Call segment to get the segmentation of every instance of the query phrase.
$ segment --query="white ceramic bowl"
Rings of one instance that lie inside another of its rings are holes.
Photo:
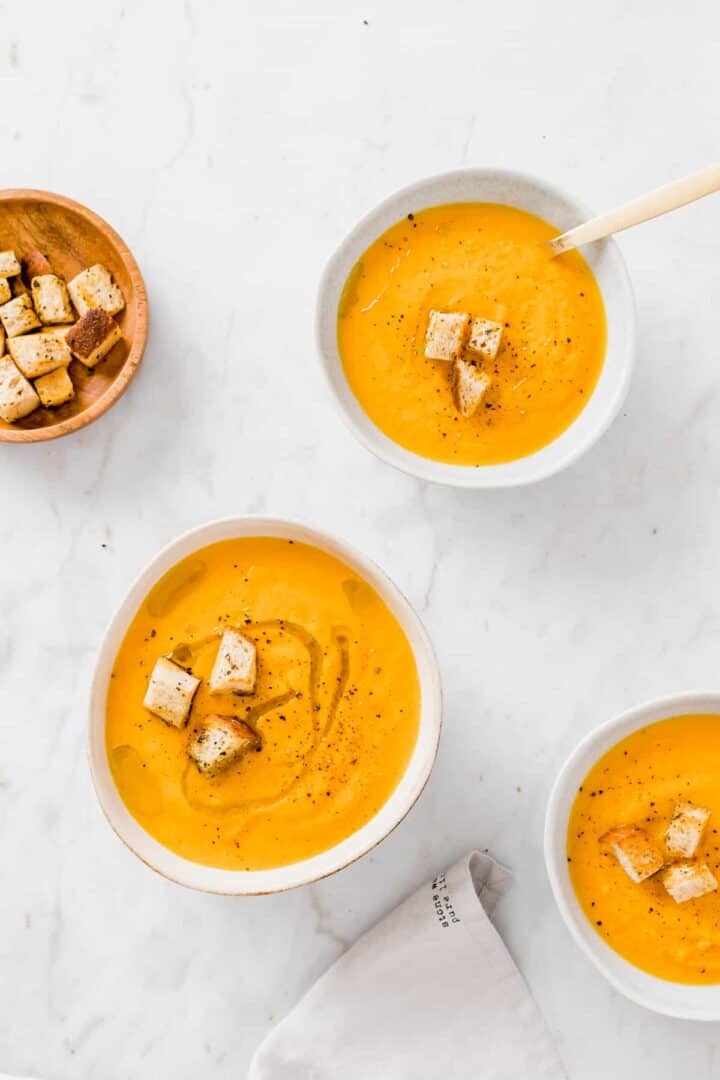
[[[208,892],[243,895],[277,892],[318,880],[345,867],[376,846],[398,825],[415,803],[429,778],[437,753],[441,724],[441,688],[439,672],[429,637],[411,605],[379,567],[345,543],[298,523],[270,518],[248,516],[211,522],[184,534],[162,550],[138,576],[109,626],[99,650],[91,691],[89,715],[89,759],[95,789],[108,822],[127,846],[147,865],[177,883]],[[276,869],[246,872],[204,866],[179,856],[150,836],[128,811],[114,783],[107,758],[105,740],[105,708],[109,680],[115,657],[130,623],[152,586],[176,563],[199,549],[215,542],[245,536],[277,536],[311,544],[340,559],[373,586],[403,628],[414,653],[421,689],[421,711],[417,742],[402,779],[388,801],[364,827],[334,847],[311,858]]]
[[[515,206],[539,216],[563,231],[593,216],[586,208],[542,181],[525,174],[495,169],[469,169],[433,176],[400,190],[371,211],[342,243],[328,263],[320,285],[316,322],[317,339],[322,365],[333,397],[351,431],[368,449],[387,462],[422,479],[466,488],[493,488],[517,486],[543,479],[570,465],[600,438],[620,409],[629,385],[635,356],[635,310],[631,283],[620,251],[612,239],[587,246],[582,250],[597,280],[604,299],[608,329],[607,355],[596,387],[579,417],[555,440],[535,453],[511,462],[478,467],[437,462],[411,452],[388,438],[365,413],[347,382],[337,347],[337,311],[341,292],[352,267],[375,239],[407,214],[436,204],[482,200]]]
[[[545,859],[551,886],[562,917],[576,942],[614,987],[636,1003],[656,1012],[679,1018],[710,1021],[720,1021],[720,986],[698,986],[675,983],[649,975],[625,960],[607,945],[589,923],[574,893],[567,866],[567,832],[569,816],[578,787],[597,760],[614,745],[632,732],[655,722],[677,715],[697,713],[717,713],[720,721],[720,692],[690,692],[640,705],[597,728],[582,741],[564,764],[553,787],[548,804],[545,828]]]

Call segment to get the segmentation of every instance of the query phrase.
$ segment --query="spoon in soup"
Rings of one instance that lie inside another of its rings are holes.
[[[556,256],[590,242],[601,239],[674,210],[714,192],[720,190],[720,165],[714,165],[659,188],[613,210],[607,212],[564,233],[548,242],[552,255]]]

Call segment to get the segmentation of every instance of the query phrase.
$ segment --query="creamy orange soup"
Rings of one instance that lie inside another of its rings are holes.
[[[625,959],[656,977],[682,983],[711,984],[720,982],[720,893],[716,892],[677,905],[662,885],[662,872],[636,885],[598,838],[618,824],[643,825],[662,849],[667,827],[676,801],[688,801],[712,811],[696,855],[720,879],[720,715],[684,715],[658,722],[636,732],[617,744],[596,763],[579,789],[570,816],[568,832],[568,860],[571,879],[580,904],[596,932]]]
[[[273,868],[325,851],[362,827],[383,806],[403,775],[417,739],[421,691],[413,654],[403,630],[374,589],[343,563],[316,548],[288,540],[259,537],[213,544],[179,563],[152,590],[133,619],[114,664],[107,700],[107,750],[114,780],[130,812],[151,835],[176,853],[202,864],[239,870]],[[217,713],[243,719],[260,735],[261,745],[214,779],[201,774],[187,755],[188,742],[203,717]],[[202,680],[185,728],[172,728],[142,707],[148,679],[158,657],[170,654]],[[257,644],[258,681],[252,695],[210,694],[206,683],[223,629],[235,627]]]
[[[397,223],[371,245],[350,273],[338,310],[338,349],[350,386],[368,416],[389,438],[419,455],[443,462],[476,466],[510,461],[533,453],[557,438],[578,416],[591,395],[600,373],[607,345],[604,304],[592,272],[577,251],[553,259],[542,242],[559,233],[552,225],[519,209],[490,203],[457,203],[422,210]],[[452,400],[448,363],[424,358],[425,333],[430,309],[468,313],[504,324],[501,352],[486,367],[493,381],[477,414],[467,418],[458,415]]]

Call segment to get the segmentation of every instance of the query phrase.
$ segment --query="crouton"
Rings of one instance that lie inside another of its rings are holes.
[[[4,304],[12,298],[12,290],[8,280],[0,277],[0,304]]]
[[[113,280],[109,271],[101,264],[95,264],[76,275],[68,284],[68,289],[75,308],[81,316],[92,308],[101,308],[110,315],[114,315],[123,309],[125,305],[121,290]]]
[[[7,250],[0,252],[0,278],[7,278],[12,277],[21,273],[21,267],[14,251]]]
[[[695,806],[688,802],[677,802],[674,807],[671,822],[665,834],[666,849],[670,855],[692,858],[695,854],[701,839],[704,828],[711,814],[709,810]]]
[[[470,331],[471,315],[464,313],[452,313],[429,310],[424,357],[435,360],[452,361],[461,355]]]
[[[614,827],[599,838],[599,842],[610,847],[622,868],[634,882],[640,883],[661,869],[664,863],[663,855],[647,831],[636,824]]]
[[[32,385],[18,369],[10,357],[5,355],[0,358],[0,418],[6,422],[11,423],[26,416],[39,406],[40,402],[38,395]]]
[[[0,356],[4,355],[5,351],[5,343],[6,341],[5,332],[1,325],[0,327]]]
[[[8,339],[7,347],[13,360],[24,375],[30,379],[38,378],[61,367],[67,367],[72,359],[69,347],[65,341],[53,335],[31,334]]]
[[[227,691],[232,691],[240,693],[250,693],[254,690],[256,679],[256,645],[237,630],[224,630],[218,651],[208,683],[211,694]]]
[[[34,386],[44,407],[55,407],[65,403],[74,397],[74,388],[66,367],[61,367],[35,380]]]
[[[715,877],[705,863],[689,862],[678,863],[668,868],[662,877],[664,887],[676,903],[683,903],[689,900],[701,897],[718,889],[718,883]]]
[[[103,359],[122,336],[120,328],[113,318],[100,308],[90,308],[66,334],[66,340],[74,356],[88,367],[92,368]]]
[[[63,279],[53,274],[46,274],[33,277],[31,285],[32,296],[36,312],[43,324],[64,324],[73,322],[75,317],[69,298],[67,286]]]
[[[68,326],[64,323],[63,325],[45,326],[38,331],[36,336],[56,339],[67,345],[66,337],[69,331]]]
[[[144,700],[144,707],[173,727],[181,728],[186,724],[194,695],[199,685],[200,680],[166,658],[161,656],[157,661],[152,672]]]
[[[0,318],[8,338],[24,334],[31,330],[35,329],[41,325],[36,315],[29,295],[21,295],[10,300],[0,306]]]
[[[212,776],[227,769],[241,758],[248,750],[258,748],[261,743],[260,737],[244,721],[230,717],[218,715],[211,715],[203,720],[197,732],[190,740],[188,746],[188,754],[203,775]]]
[[[52,266],[44,254],[37,249],[33,249],[24,255],[21,260],[22,272],[26,284],[29,285],[34,277],[53,274],[53,270]]]
[[[503,325],[484,318],[474,318],[471,325],[470,334],[467,346],[467,353],[485,359],[495,360],[500,347],[503,330]]]
[[[470,362],[458,357],[453,363],[452,382],[452,392],[456,408],[463,417],[470,417],[475,414],[491,382],[490,377]]]

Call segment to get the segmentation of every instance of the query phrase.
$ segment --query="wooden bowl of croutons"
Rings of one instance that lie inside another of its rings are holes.
[[[148,323],[147,298],[142,275],[128,247],[110,225],[92,211],[62,195],[26,189],[0,190],[0,441],[27,443],[54,439],[81,429],[105,413],[126,389],[138,369],[146,343]]]

